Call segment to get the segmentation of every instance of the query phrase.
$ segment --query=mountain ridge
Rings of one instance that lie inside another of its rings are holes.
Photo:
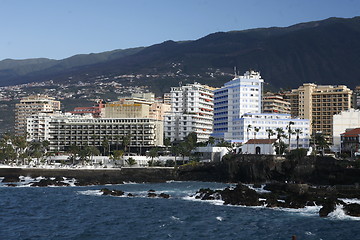
[[[216,32],[195,40],[177,42],[170,40],[150,46],[130,49],[121,49],[95,54],[79,54],[62,60],[40,59],[38,64],[33,58],[31,63],[17,62],[22,64],[16,66],[5,68],[5,63],[9,65],[9,60],[0,60],[0,85],[23,83],[34,81],[43,81],[51,79],[62,81],[71,77],[74,81],[86,78],[93,78],[100,75],[111,77],[124,74],[134,74],[145,75],[150,74],[162,76],[157,79],[146,79],[141,77],[136,80],[138,84],[149,84],[155,88],[160,86],[165,78],[171,78],[172,83],[183,79],[189,81],[198,81],[219,86],[230,79],[226,77],[220,77],[214,80],[213,73],[218,72],[230,75],[236,65],[241,74],[251,68],[261,72],[265,82],[277,88],[291,88],[296,87],[306,82],[312,82],[320,84],[343,84],[353,87],[359,83],[360,76],[360,17],[348,18],[333,18],[323,20],[301,23],[286,27],[257,28],[238,31]]]

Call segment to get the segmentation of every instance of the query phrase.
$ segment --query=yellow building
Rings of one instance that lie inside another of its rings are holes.
[[[318,85],[310,83],[305,83],[297,89],[294,89],[290,92],[286,94],[286,98],[289,99],[291,106],[291,115],[294,117],[299,117],[303,119],[310,119],[311,123],[311,133],[320,132],[326,136],[331,143],[332,141],[332,135],[333,115],[334,115],[351,108],[352,92],[349,88],[343,85],[334,86],[332,85]]]
[[[155,101],[154,94],[150,94],[146,95],[142,96],[138,96],[133,94],[132,97],[126,98],[122,98],[117,101],[108,103],[105,106],[104,110],[103,117],[108,118],[149,118],[159,120],[164,120],[164,114],[170,110],[170,104],[165,104],[161,102]]]
[[[55,100],[55,98],[44,95],[32,95],[21,99],[20,102],[15,105],[15,135],[25,135],[26,131],[26,119],[31,116],[39,113],[52,114],[56,112],[60,111],[60,101]]]

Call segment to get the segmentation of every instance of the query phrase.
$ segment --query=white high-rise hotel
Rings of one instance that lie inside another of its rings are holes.
[[[232,134],[234,126],[235,120],[239,119],[244,113],[261,113],[262,87],[264,81],[258,72],[252,71],[247,71],[244,75],[235,77],[232,81],[225,83],[224,87],[221,88],[214,91],[214,132],[213,136],[216,138],[222,138],[226,140],[233,139]]]
[[[174,87],[171,88],[170,96],[171,110],[165,116],[164,128],[165,138],[170,138],[171,141],[178,140],[183,140],[189,133],[194,132],[197,134],[197,138],[199,142],[208,140],[209,137],[213,129],[213,88],[206,85],[202,85],[198,83],[188,84],[184,86]]]
[[[269,138],[267,130],[270,129],[276,133],[276,129],[282,128],[285,133],[289,133],[288,128],[292,131],[299,129],[299,141],[296,141],[297,136],[290,136],[291,143],[290,148],[298,147],[308,148],[309,144],[308,140],[310,128],[310,121],[307,119],[292,119],[289,114],[268,114],[262,113],[262,92],[263,80],[258,72],[252,71],[247,71],[244,75],[235,77],[232,81],[225,83],[224,87],[214,91],[214,131],[213,136],[217,139],[223,139],[230,142],[237,142],[244,143],[253,138],[264,139]],[[271,137],[276,139],[276,136]]]

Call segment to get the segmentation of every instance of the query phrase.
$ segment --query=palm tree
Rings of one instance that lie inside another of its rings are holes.
[[[255,127],[254,128],[254,139],[256,139],[256,136],[260,129],[261,128]]]
[[[70,160],[72,160],[72,163],[75,164],[76,157],[79,153],[80,150],[78,146],[74,145],[70,145],[70,146],[68,150],[68,151],[70,154]]]
[[[316,133],[315,136],[315,143],[321,150],[321,152],[322,156],[324,154],[324,150],[325,148],[329,148],[329,145],[324,135],[321,132],[320,134]]]
[[[289,151],[290,153],[291,147],[291,135],[295,133],[294,132],[291,128],[291,124],[292,125],[296,124],[292,121],[289,121],[289,123],[287,127],[288,131],[288,135],[289,141],[288,139],[289,146],[288,144]]]
[[[122,139],[122,145],[124,146],[124,150],[126,153],[127,149],[129,154],[130,152],[131,136],[131,135],[128,134],[128,135],[123,136]]]
[[[97,156],[100,155],[100,152],[98,148],[94,146],[87,146],[87,150],[88,150],[90,156],[91,164],[93,163],[93,156]]]
[[[300,134],[304,133],[300,130],[302,129],[295,129],[296,138],[297,142],[297,150],[299,147],[299,142]]]
[[[118,150],[118,148],[121,137],[122,136],[119,135],[115,136],[116,144],[116,150]]]
[[[124,154],[124,151],[122,150],[116,150],[114,151],[113,152],[113,160],[115,161],[115,165],[119,159],[120,160],[121,160]]]
[[[110,152],[110,151],[109,147],[110,149],[109,140],[108,141],[107,137],[105,137],[102,143],[104,157],[105,156],[107,155],[105,154]]]
[[[282,139],[282,138],[286,138],[285,132],[284,132],[283,128],[279,127],[280,128],[276,128],[275,130],[277,133],[277,141],[278,139],[277,146],[277,150],[278,154],[282,154],[281,148],[282,150],[282,146],[284,146]]]
[[[180,149],[178,145],[174,145],[171,147],[171,151],[172,153],[175,157],[175,165],[174,167],[178,166],[177,165],[177,161],[176,157],[180,154]]]
[[[271,136],[275,135],[274,131],[271,129],[266,129],[266,131],[268,134],[268,138],[270,141]]]
[[[207,142],[208,145],[213,146],[215,142],[215,138],[211,136],[210,136]]]
[[[247,127],[246,132],[247,130],[247,140],[249,140],[249,133],[251,130],[252,126],[249,124]],[[248,143],[247,146],[247,151],[246,151],[248,154]]]
[[[15,147],[15,148],[17,155],[17,159],[19,159],[21,160],[21,164],[24,164],[24,160],[27,156],[25,149],[26,149],[28,144],[27,143],[26,138],[23,136],[15,136],[12,138],[12,142]]]
[[[166,147],[166,152],[168,152],[168,148],[171,144],[171,142],[170,137],[169,139],[168,137],[164,139],[164,144]]]
[[[148,157],[152,158],[151,159],[151,161],[149,161],[149,166],[153,166],[154,162],[154,158],[158,157],[158,148],[157,147],[150,149],[150,151],[148,153]]]

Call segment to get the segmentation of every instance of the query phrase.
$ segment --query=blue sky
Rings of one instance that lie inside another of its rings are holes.
[[[276,26],[281,27],[288,26],[298,23],[325,19],[331,17],[343,17],[348,18],[360,15],[360,0],[355,0],[0,0],[0,60],[7,58],[20,59],[44,57],[55,59],[62,59],[76,54],[87,53],[94,53],[112,50],[143,46],[148,46],[168,40],[180,41],[185,40],[195,40],[214,32]]]

